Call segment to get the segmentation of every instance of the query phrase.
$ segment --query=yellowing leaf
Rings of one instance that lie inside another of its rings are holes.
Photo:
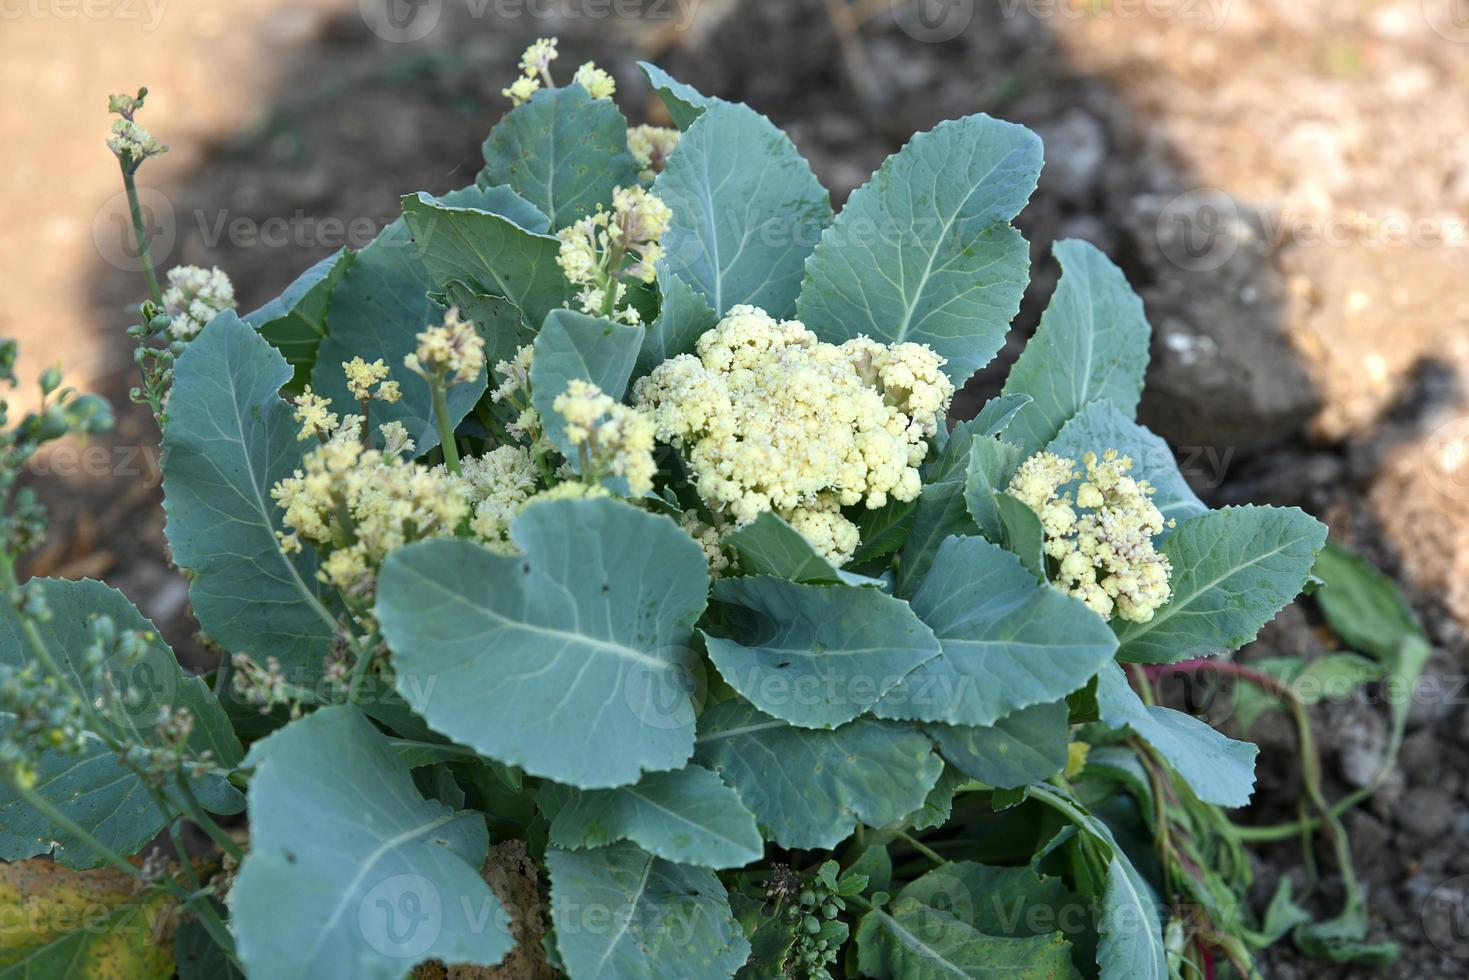
[[[133,878],[111,868],[73,872],[44,857],[0,865],[0,980],[48,980],[60,977],[77,980],[166,980],[174,975],[172,944],[166,940],[176,923],[174,900],[163,892],[137,889]]]

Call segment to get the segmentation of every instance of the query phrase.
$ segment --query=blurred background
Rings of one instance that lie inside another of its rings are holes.
[[[35,573],[105,578],[131,596],[180,649],[194,649],[185,585],[166,565],[152,417],[126,405],[132,370],[127,306],[143,296],[116,163],[106,147],[106,94],[151,87],[141,121],[172,148],[139,175],[159,269],[185,263],[221,266],[233,279],[242,312],[269,300],[311,263],[343,246],[362,247],[397,214],[400,194],[470,184],[524,44],[538,35],[560,35],[564,66],[593,58],[618,79],[618,100],[633,123],[666,121],[635,65],[649,58],[707,93],[748,102],[787,130],[839,203],[913,132],[977,110],[1034,127],[1045,139],[1047,168],[1020,225],[1034,246],[1035,281],[1002,358],[969,386],[967,405],[995,391],[1056,282],[1051,241],[1084,237],[1110,253],[1144,297],[1155,338],[1142,419],[1169,438],[1194,486],[1212,505],[1253,502],[1303,506],[1401,583],[1427,626],[1435,651],[1413,704],[1398,772],[1346,821],[1373,918],[1371,937],[1404,944],[1398,964],[1375,971],[1297,959],[1286,942],[1267,961],[1270,977],[1381,976],[1463,978],[1469,971],[1469,932],[1424,918],[1433,901],[1464,904],[1469,875],[1469,686],[1464,682],[1469,589],[1469,0],[0,0],[0,128],[3,132],[0,334],[23,340],[23,378],[60,360],[71,384],[109,394],[123,417],[109,440],[55,446],[34,474],[57,519],[51,543],[30,563]],[[1382,704],[1360,694],[1316,709],[1329,784],[1345,792],[1370,780],[1390,727]],[[1258,819],[1293,818],[1300,778],[1292,728],[1268,715],[1249,734],[1262,745]],[[1305,603],[1286,610],[1242,656],[1321,655],[1338,644]],[[1268,899],[1280,874],[1306,879],[1307,858],[1292,842],[1258,851],[1257,898]],[[1328,876],[1314,898],[1327,915],[1340,897]]]

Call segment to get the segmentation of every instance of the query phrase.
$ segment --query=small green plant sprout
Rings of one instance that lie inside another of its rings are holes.
[[[147,880],[183,910],[178,946],[260,978],[398,978],[509,961],[575,980],[684,980],[1045,976],[1135,980],[1255,976],[1252,953],[1303,923],[1290,896],[1259,921],[1245,906],[1247,835],[1225,813],[1251,799],[1256,749],[1156,700],[1156,678],[1191,663],[1221,665],[1307,585],[1327,530],[1301,510],[1204,506],[1161,439],[1135,422],[1151,341],[1142,303],[1104,254],[1081,240],[1057,243],[1060,284],[1002,390],[967,421],[950,419],[954,392],[999,351],[1029,280],[1029,245],[1011,223],[1036,187],[1043,147],[1026,128],[975,114],[912,137],[839,212],[789,139],[757,112],[643,68],[678,130],[627,126],[610,77],[589,63],[558,87],[553,38],[527,49],[474,184],[439,196],[413,192],[374,242],[313,265],[265,307],[242,316],[216,274],[183,270],[140,308],[142,390],[162,422],[167,536],[203,634],[224,653],[211,687],[183,670],[136,609],[98,583],[3,582],[7,798],[0,855],[13,861],[50,851],[67,867],[127,867],[158,831],[201,826],[218,854]],[[105,676],[137,683],[143,665],[168,682],[141,699],[96,692]],[[124,175],[157,144],[128,130]],[[44,432],[82,424],[59,396]],[[505,847],[532,888],[502,888]],[[248,844],[212,817],[244,808]],[[38,537],[24,519],[7,537],[12,554]],[[1299,826],[1331,827],[1330,806]],[[115,103],[129,125],[141,99]]]

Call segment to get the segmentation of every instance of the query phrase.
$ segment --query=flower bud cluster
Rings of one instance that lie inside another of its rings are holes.
[[[530,100],[533,95],[543,87],[554,87],[549,65],[559,57],[558,38],[539,38],[522,53],[520,62],[521,76],[501,93],[517,107]],[[616,92],[615,82],[611,75],[591,62],[586,62],[577,69],[573,81],[585,88],[594,99],[610,99]]]
[[[578,449],[583,477],[593,481],[608,477],[626,478],[630,496],[639,497],[651,491],[656,470],[652,453],[654,446],[654,425],[648,417],[632,408],[617,403],[597,386],[580,379],[572,379],[565,391],[553,400],[553,409],[564,418],[567,440]]]
[[[446,313],[442,326],[430,326],[417,335],[418,344],[414,353],[407,355],[404,362],[408,369],[433,383],[462,384],[474,381],[485,366],[484,341],[471,321],[462,319],[457,308],[450,308]]]
[[[169,330],[174,339],[185,340],[192,338],[221,311],[236,308],[237,304],[232,284],[228,276],[217,267],[206,269],[195,266],[181,266],[170,269],[167,275],[167,287],[162,296],[162,301],[171,318]]]
[[[858,543],[858,527],[841,511],[850,507],[880,508],[890,499],[913,500],[922,488],[918,468],[954,391],[942,370],[943,359],[926,347],[914,344],[884,345],[860,336],[839,346],[821,342],[798,321],[778,321],[754,306],[736,306],[696,343],[696,355],[680,355],[661,364],[635,387],[635,403],[653,417],[658,440],[673,444],[687,457],[701,499],[716,515],[740,526],[771,510],[788,521],[826,557],[839,565],[850,559]]]
[[[680,133],[678,129],[649,125],[639,125],[628,128],[627,145],[640,168],[639,179],[646,183],[652,181],[657,174],[662,172],[669,156],[678,144]]]
[[[557,262],[569,282],[580,287],[578,299],[583,312],[632,324],[640,322],[639,311],[626,303],[627,285],[623,279],[651,282],[656,278],[656,265],[664,254],[660,239],[671,225],[672,210],[657,197],[640,186],[614,189],[612,210],[598,206],[596,212],[559,231],[557,235],[560,241]]]
[[[1157,491],[1146,481],[1128,476],[1133,461],[1109,448],[1099,461],[1094,452],[1083,456],[1084,479],[1073,461],[1044,451],[1022,462],[1007,491],[1038,514],[1045,536],[1045,553],[1056,562],[1055,586],[1078,598],[1105,620],[1115,617],[1134,622],[1148,622],[1171,595],[1169,559],[1156,550],[1153,538],[1173,522],[1165,520],[1151,498]],[[1082,479],[1074,499],[1059,489],[1076,479]]]

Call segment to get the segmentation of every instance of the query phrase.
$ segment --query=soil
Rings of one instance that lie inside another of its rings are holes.
[[[203,0],[163,16],[151,33],[137,25],[25,20],[5,40],[6,126],[25,136],[6,199],[20,219],[0,253],[11,275],[50,298],[0,315],[0,330],[31,344],[31,365],[63,357],[75,383],[105,391],[124,407],[131,369],[120,332],[141,285],[105,235],[88,237],[78,210],[100,206],[96,227],[107,228],[116,176],[101,146],[100,94],[149,80],[158,94],[145,119],[176,148],[146,175],[170,242],[161,262],[219,264],[233,276],[242,310],[264,303],[309,264],[344,244],[360,246],[395,215],[403,191],[443,191],[472,181],[483,136],[506,105],[499,95],[527,38],[559,33],[566,65],[594,58],[618,77],[621,103],[636,122],[660,117],[634,62],[649,57],[705,92],[749,102],[787,130],[839,202],[916,130],[977,110],[1033,126],[1046,140],[1048,168],[1021,224],[1034,246],[1035,281],[1003,355],[965,390],[969,407],[996,390],[1055,282],[1050,241],[1081,236],[1110,252],[1144,296],[1156,338],[1143,419],[1169,437],[1195,487],[1211,502],[1302,505],[1404,585],[1435,646],[1397,774],[1347,821],[1359,875],[1370,890],[1371,939],[1397,939],[1402,959],[1380,970],[1322,965],[1281,944],[1266,959],[1268,977],[1464,977],[1469,950],[1424,904],[1469,890],[1469,721],[1463,688],[1469,608],[1469,327],[1463,210],[1469,199],[1469,30],[1450,16],[1451,0],[926,0],[567,3],[418,3],[440,19],[422,39],[397,42],[427,21],[375,19],[375,0],[241,3]],[[58,534],[32,566],[38,573],[102,576],[125,591],[199,665],[183,583],[164,562],[152,418],[134,408],[89,457],[72,446],[52,455],[38,485],[52,502]],[[1386,709],[1365,697],[1315,712],[1331,795],[1358,786],[1386,742]],[[1261,746],[1258,800],[1240,819],[1259,823],[1293,818],[1300,782],[1293,734],[1267,717],[1250,734]],[[1242,656],[1322,653],[1334,644],[1307,599],[1283,613]],[[1303,857],[1294,843],[1257,850],[1260,901],[1280,873],[1304,881]],[[1323,850],[1316,912],[1334,913],[1340,885]],[[830,10],[850,12],[845,31],[835,29]],[[561,11],[549,20],[514,13]]]

